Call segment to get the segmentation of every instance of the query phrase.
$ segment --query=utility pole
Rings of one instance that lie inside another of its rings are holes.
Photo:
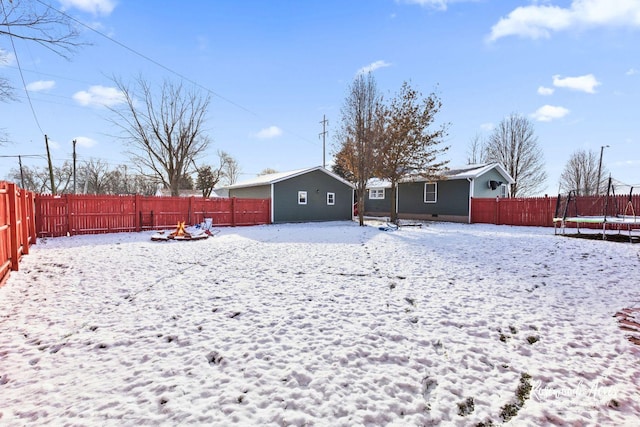
[[[22,164],[21,157],[22,156],[18,155],[19,166],[20,170],[21,184],[21,188],[23,189],[25,188],[24,181],[23,165]]]
[[[610,146],[608,145],[603,145],[605,146],[601,146],[600,157],[599,161],[598,174],[597,181],[596,196],[600,196],[601,182],[601,176],[602,164],[603,154],[604,148],[608,148]]]
[[[73,146],[73,195],[77,194],[76,179],[76,144],[77,142],[75,138],[72,142]]]
[[[321,123],[323,127],[323,131],[318,135],[322,137],[323,145],[323,162],[322,164],[323,168],[326,168],[326,136],[328,132],[325,127],[328,125],[328,120],[327,120],[325,115],[323,115],[323,120],[319,123]]]
[[[47,154],[49,171],[51,188],[51,193],[52,195],[56,195],[55,183],[54,179],[54,175],[51,157],[49,147],[47,134],[44,135],[45,139],[45,142]]]

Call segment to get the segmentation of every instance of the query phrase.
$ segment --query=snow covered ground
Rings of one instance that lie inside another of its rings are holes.
[[[150,233],[130,233],[50,239],[38,242],[0,291],[0,424],[129,425],[481,425],[637,425],[640,414],[640,347],[630,344],[613,315],[622,308],[640,306],[640,246],[553,236],[553,229],[437,223],[420,228],[407,227],[392,233],[343,221],[339,223],[277,225],[223,229],[216,237],[196,242],[150,242]]]

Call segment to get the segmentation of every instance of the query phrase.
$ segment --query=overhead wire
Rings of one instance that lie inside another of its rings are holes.
[[[41,0],[35,0],[45,7],[49,8],[76,23],[108,40],[124,49],[165,70],[196,86],[234,106],[241,109],[250,114],[257,116],[258,114],[239,104],[206,87],[199,83],[144,54],[105,34],[97,29],[86,24],[61,10],[57,9]]]
[[[39,121],[28,91],[26,83],[20,62],[15,45],[14,37],[11,31],[11,26],[7,24],[7,31],[14,55],[21,79],[24,90],[35,122],[42,135],[44,135],[44,131],[43,131]],[[2,6],[2,10],[6,20],[8,21],[8,16],[5,9],[4,2],[0,1],[0,5]]]
[[[88,25],[68,14],[48,4],[41,0],[36,0],[41,5],[56,12],[68,19],[89,30],[110,41],[120,47],[174,75],[175,75],[225,102],[234,106],[254,116],[259,116],[257,113],[234,101],[216,92],[179,72],[140,52]],[[41,134],[45,134],[41,126],[28,89],[24,75],[24,71],[36,72],[41,74],[72,81],[78,81],[66,77],[29,70],[24,70],[19,60],[13,37],[8,27],[8,30],[11,43],[17,66],[25,93],[25,97],[27,100],[35,122]],[[308,139],[291,131],[290,133],[311,144],[316,145]],[[64,104],[49,100],[40,100],[43,102],[64,105]],[[3,2],[1,0],[4,15],[7,16]]]
[[[60,14],[68,19],[108,40],[124,49],[145,60],[175,75],[199,88],[216,97],[258,118],[259,114],[240,104],[220,94],[177,71],[146,55],[105,34],[97,29],[86,24],[61,10],[57,9],[41,0],[35,0],[40,4]],[[293,135],[313,145],[319,145],[306,138],[293,132],[289,132]]]

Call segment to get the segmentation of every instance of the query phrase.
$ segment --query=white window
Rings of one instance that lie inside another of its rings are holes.
[[[335,205],[335,193],[328,192],[327,195],[327,205]]]
[[[369,199],[384,199],[385,197],[385,189],[383,188],[379,189],[369,189]]]
[[[299,191],[298,194],[298,204],[302,205],[306,205],[307,203],[307,191]]]
[[[425,183],[424,194],[424,202],[427,203],[436,203],[437,201],[437,183]]]
[[[508,188],[506,184],[502,184],[500,190],[500,197],[505,198],[509,197],[508,196]]]

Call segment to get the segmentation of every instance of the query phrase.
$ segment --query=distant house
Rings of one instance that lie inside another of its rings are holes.
[[[225,187],[228,192],[229,197],[271,199],[271,219],[273,223],[323,221],[348,220],[353,219],[353,185],[335,174],[321,167],[309,168],[260,176],[256,178]]]
[[[471,197],[481,198],[508,197],[511,184],[516,183],[501,164],[495,163],[488,164],[477,164],[449,170],[444,175],[444,179],[432,182],[418,176],[410,176],[403,179],[397,186],[396,207],[399,218],[426,219],[461,222],[470,222],[471,214]],[[368,182],[365,200],[365,215],[378,216],[388,216],[390,212],[390,182],[375,179]]]

